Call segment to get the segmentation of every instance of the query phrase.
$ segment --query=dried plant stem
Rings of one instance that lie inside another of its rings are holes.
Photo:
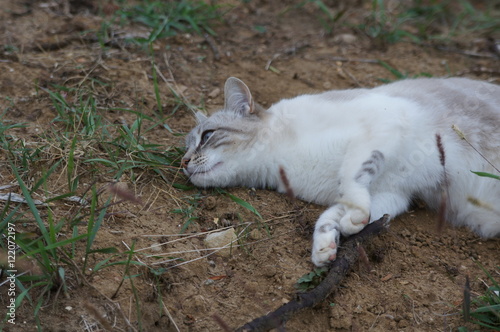
[[[456,125],[452,125],[452,128],[462,140],[463,140],[473,149],[490,165],[499,173],[500,173],[500,170],[487,159],[478,149],[471,144],[464,134]]]
[[[284,169],[281,165],[279,168],[280,177],[286,189],[286,193],[289,199],[290,199],[293,201],[295,200],[295,196],[293,190],[290,185],[288,178]]]
[[[446,222],[446,213],[449,194],[448,193],[448,188],[449,186],[446,169],[446,157],[445,150],[443,145],[441,136],[438,134],[436,134],[436,144],[439,152],[440,162],[443,168],[443,179],[440,204],[438,211],[438,218],[437,229],[438,233],[442,233],[444,229]]]

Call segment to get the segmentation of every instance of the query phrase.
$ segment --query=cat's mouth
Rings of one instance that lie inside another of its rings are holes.
[[[222,161],[217,163],[216,164],[209,168],[202,168],[200,167],[196,169],[191,173],[186,168],[186,170],[191,178],[197,175],[203,175],[211,172],[215,169],[219,167],[223,162]]]

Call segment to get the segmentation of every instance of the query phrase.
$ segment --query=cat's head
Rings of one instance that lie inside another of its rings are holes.
[[[198,125],[186,136],[186,145],[187,151],[182,160],[182,166],[185,173],[196,186],[203,187],[223,187],[246,184],[248,158],[244,158],[252,153],[253,144],[262,120],[263,110],[255,103],[247,86],[239,79],[232,77],[225,82],[225,104],[223,109],[208,117],[199,111],[196,115]]]

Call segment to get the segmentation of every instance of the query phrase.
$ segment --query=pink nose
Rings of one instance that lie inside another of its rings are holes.
[[[188,158],[182,158],[181,163],[181,167],[183,168],[187,168],[188,164],[190,161],[190,159]]]

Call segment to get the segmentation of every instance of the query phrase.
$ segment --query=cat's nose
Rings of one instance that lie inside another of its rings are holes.
[[[188,164],[190,161],[190,159],[188,158],[182,158],[181,161],[181,167],[183,168],[187,168]]]

